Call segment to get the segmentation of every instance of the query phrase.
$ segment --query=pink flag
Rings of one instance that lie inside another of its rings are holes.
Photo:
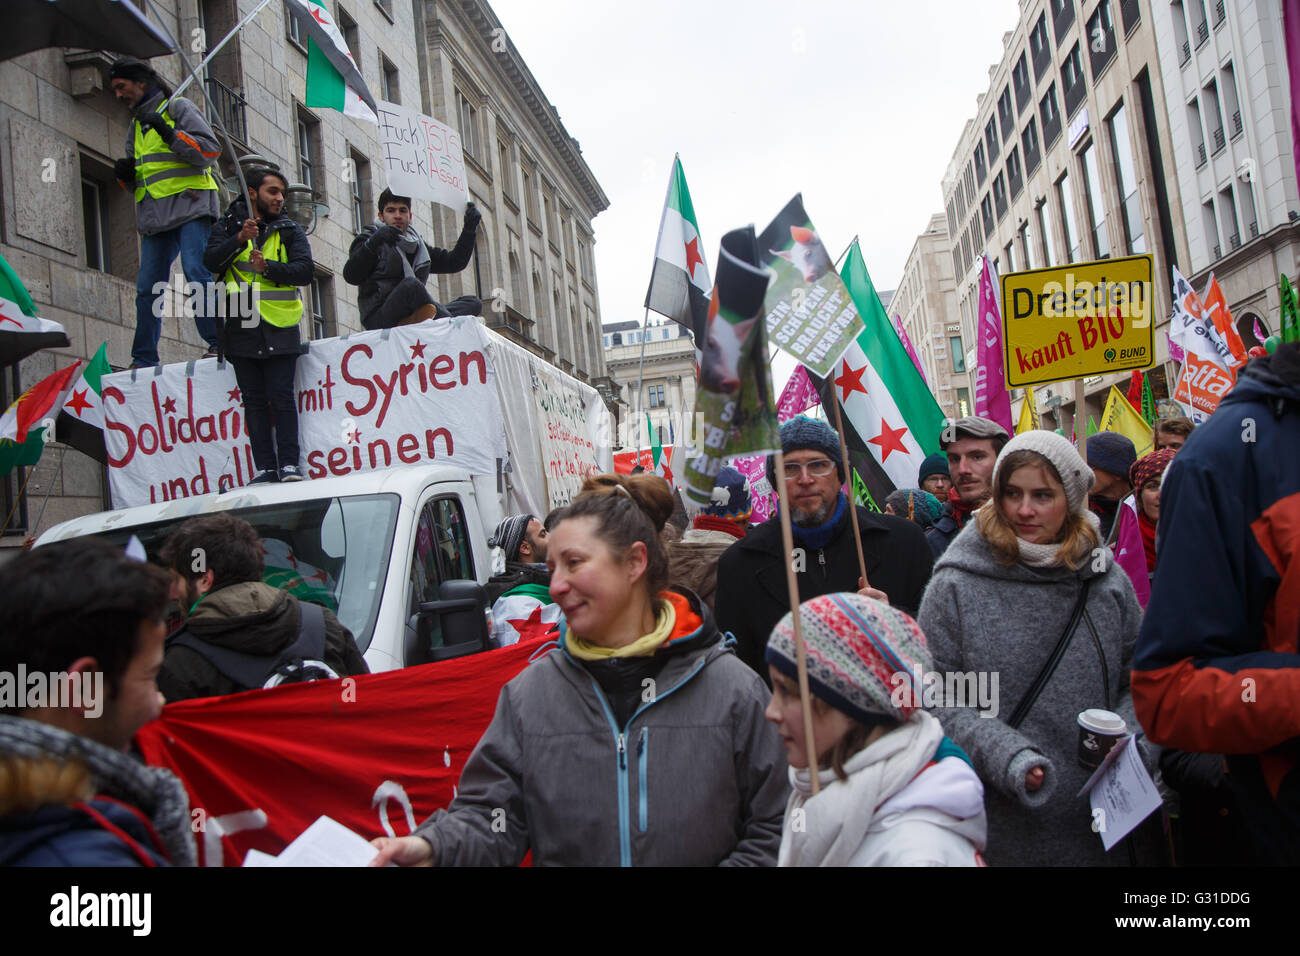
[[[1150,597],[1150,583],[1143,540],[1139,526],[1134,499],[1131,495],[1121,504],[1119,516],[1115,519],[1119,522],[1114,548],[1116,561],[1127,574],[1132,582],[1140,605],[1145,610]]]
[[[1179,344],[1175,342],[1169,332],[1165,332],[1169,349],[1170,357],[1173,361],[1181,363],[1185,361],[1185,351]]]
[[[778,420],[782,424],[800,414],[812,406],[820,403],[820,398],[808,375],[805,366],[799,364],[785,386],[778,401]]]
[[[1005,428],[1008,434],[1014,434],[1004,368],[1002,341],[1002,323],[988,258],[983,255],[979,291],[979,317],[976,330],[977,342],[977,360],[975,372],[975,414],[993,421]]]
[[[923,381],[928,385],[924,370],[902,323],[901,317],[896,313],[894,316],[894,322],[896,331],[908,355],[917,369],[921,376]]]
[[[729,464],[747,477],[750,481],[752,506],[751,523],[756,524],[766,521],[775,513],[777,497],[776,491],[770,487],[766,474],[766,454],[739,456],[730,460]]]

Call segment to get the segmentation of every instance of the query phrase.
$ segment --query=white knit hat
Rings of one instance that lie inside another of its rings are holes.
[[[1033,451],[1045,457],[1055,468],[1062,482],[1070,511],[1077,513],[1087,512],[1088,494],[1094,482],[1094,474],[1069,440],[1054,432],[1043,430],[1031,430],[1015,436],[1004,446],[996,461],[993,476],[993,486],[997,487],[999,473],[1007,456],[1019,450]]]

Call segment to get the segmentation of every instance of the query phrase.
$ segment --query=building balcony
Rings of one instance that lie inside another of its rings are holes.
[[[1240,247],[1241,244],[1240,233],[1232,233],[1229,238],[1230,242],[1230,250],[1235,250]]]
[[[1207,21],[1203,20],[1198,24],[1196,31],[1196,46],[1198,50],[1206,41],[1209,35],[1209,26]]]
[[[206,80],[207,93],[216,109],[218,118],[230,136],[241,144],[247,146],[248,140],[246,113],[247,102],[244,97],[214,78],[210,77]]]
[[[1215,244],[1212,249],[1212,261],[1217,261],[1221,256],[1221,248],[1219,244]]]
[[[1196,168],[1201,168],[1206,164],[1207,160],[1205,145],[1204,143],[1199,143],[1196,148],[1197,154]]]
[[[571,361],[564,359],[559,359],[558,363],[557,363],[561,370],[568,374],[572,375],[574,371],[574,366]]]
[[[1243,126],[1240,111],[1235,111],[1232,115],[1233,138],[1235,138],[1243,132]]]
[[[1249,232],[1252,239],[1258,237],[1258,225],[1257,221],[1252,221],[1249,225]]]
[[[1214,26],[1217,28],[1225,22],[1226,16],[1225,5],[1224,0],[1218,0],[1215,4],[1215,15]]]
[[[1190,41],[1183,41],[1181,49],[1180,66],[1185,64],[1191,59],[1191,52]]]
[[[1214,146],[1212,151],[1212,155],[1216,155],[1222,150],[1226,144],[1226,140],[1224,130],[1222,125],[1214,130],[1213,137]]]

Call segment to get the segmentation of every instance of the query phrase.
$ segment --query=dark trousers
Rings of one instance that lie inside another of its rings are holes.
[[[462,296],[445,306],[433,300],[424,284],[414,277],[408,277],[397,284],[382,305],[373,313],[363,320],[363,326],[369,330],[397,327],[398,323],[423,306],[433,305],[437,308],[436,317],[441,318],[453,316],[478,315],[482,314],[482,301],[475,296]]]
[[[233,366],[243,402],[246,427],[249,436],[255,467],[259,470],[277,470],[281,467],[299,464],[298,420],[294,387],[294,378],[297,354],[263,359],[230,356],[229,360]],[[274,424],[274,441],[271,435]]]

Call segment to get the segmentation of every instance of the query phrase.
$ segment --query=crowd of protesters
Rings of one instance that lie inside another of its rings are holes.
[[[879,514],[848,499],[837,434],[826,423],[799,416],[781,427],[781,455],[768,458],[769,481],[784,473],[795,551],[786,558],[777,519],[751,526],[752,490],[739,471],[723,469],[708,505],[675,534],[670,523],[679,505],[666,481],[652,474],[591,476],[571,504],[546,516],[509,515],[491,537],[505,561],[490,583],[492,598],[550,614],[556,630],[533,662],[501,689],[494,716],[462,771],[455,799],[404,837],[377,837],[373,865],[516,865],[530,853],[536,865],[780,865],[1107,866],[1300,862],[1300,728],[1293,704],[1300,680],[1300,343],[1250,361],[1214,416],[1198,428],[1179,418],[1157,423],[1153,451],[1139,458],[1130,440],[1109,431],[1089,437],[1086,459],[1060,434],[1034,429],[1012,437],[997,423],[973,416],[948,423],[938,438],[949,473],[925,458],[914,488],[898,489]],[[366,673],[354,640],[336,618],[261,582],[261,542],[236,518],[199,517],[180,524],[162,550],[165,571],[94,540],[45,546],[0,567],[0,669],[101,676],[107,685],[99,716],[58,703],[0,702],[0,864],[192,864],[186,795],[175,777],[130,756],[131,736],[169,700],[230,693],[282,679],[286,655],[320,670],[293,680]],[[1079,756],[1083,712],[1116,720],[1159,789],[1164,806],[1107,852],[1081,789],[1095,766]],[[1145,612],[1109,541],[1123,507],[1135,513],[1151,595]],[[929,674],[994,677],[992,698],[928,700],[921,687]],[[808,701],[799,692],[795,615],[806,653]],[[181,627],[164,648],[168,605],[179,605]],[[215,559],[201,572],[186,562],[197,547]],[[794,574],[801,605],[791,608],[786,573]]]

